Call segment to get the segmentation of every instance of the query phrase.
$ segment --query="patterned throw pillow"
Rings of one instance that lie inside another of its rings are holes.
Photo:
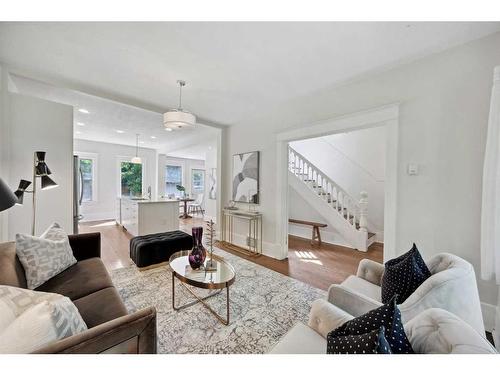
[[[402,304],[431,274],[428,268],[414,243],[412,249],[406,253],[385,263],[385,268],[381,285],[381,297],[382,303],[386,303],[391,300],[394,295],[398,295],[397,303]]]
[[[350,320],[328,334],[327,339],[329,343],[333,338],[352,335],[362,335],[384,327],[384,331],[385,337],[390,346],[391,352],[395,354],[410,354],[414,353],[410,343],[405,333],[401,318],[401,314],[396,303],[396,295],[390,302],[376,309],[372,310],[365,314]]]
[[[29,289],[34,289],[41,285],[56,275],[63,271],[77,262],[70,246],[68,236],[58,224],[54,223],[39,237],[21,234],[16,234],[16,253],[25,271],[27,283]]]
[[[0,285],[0,353],[28,353],[38,349],[51,342],[85,331],[87,327],[75,305],[68,298],[58,294],[39,292],[4,285]]]
[[[387,341],[384,334],[385,327],[381,326],[380,328],[364,334],[359,335],[337,336],[332,336],[328,335],[327,346],[327,354],[392,354],[389,343]]]

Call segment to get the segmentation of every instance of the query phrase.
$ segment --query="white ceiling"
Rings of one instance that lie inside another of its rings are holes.
[[[448,23],[434,22],[411,23],[369,22],[347,23],[334,22],[324,23],[204,23],[200,22],[180,23],[106,23],[0,23],[0,60],[22,71],[82,88],[87,92],[103,92],[107,97],[116,96],[160,111],[177,106],[176,80],[182,78],[188,81],[184,96],[184,107],[204,119],[221,124],[233,125],[261,110],[339,83],[357,76],[418,58],[499,31],[500,23]]]
[[[216,138],[212,139],[207,139],[195,145],[191,145],[187,147],[173,151],[167,153],[167,156],[179,158],[195,159],[200,160],[206,160],[207,152],[217,147],[216,144]]]
[[[139,134],[139,147],[155,148],[164,154],[178,150],[187,154],[192,147],[193,158],[203,155],[202,160],[205,155],[200,152],[200,147],[208,148],[215,135],[216,130],[210,127],[198,124],[192,129],[186,128],[169,132],[164,130],[162,118],[162,114],[142,109],[86,94],[76,91],[57,87],[15,75],[10,75],[10,90],[22,94],[29,95],[73,106],[74,110],[74,138],[135,146],[136,142],[136,134]],[[82,113],[78,109],[86,109],[89,113]]]

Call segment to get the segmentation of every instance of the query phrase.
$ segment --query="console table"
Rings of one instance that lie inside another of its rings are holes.
[[[238,209],[234,210],[227,209],[223,209],[222,214],[221,243],[230,249],[250,256],[260,256],[262,253],[262,214],[257,212],[247,211]],[[235,244],[233,240],[234,234],[234,220],[239,221],[246,221],[248,224],[247,244],[246,248]]]

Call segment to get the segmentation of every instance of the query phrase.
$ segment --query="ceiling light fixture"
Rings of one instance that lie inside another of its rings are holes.
[[[181,80],[176,81],[179,85],[179,105],[177,109],[171,110],[163,114],[163,122],[166,129],[180,129],[186,127],[193,127],[196,123],[196,116],[182,109],[182,88],[186,85],[186,81]]]
[[[79,108],[78,111],[85,114],[89,114],[90,112],[88,110],[83,108]]]
[[[79,126],[83,126],[81,127],[85,126],[85,123],[81,122],[77,122],[78,127]]]
[[[139,134],[136,134],[136,155],[131,160],[131,162],[137,164],[141,164],[141,159],[138,155],[138,150],[139,138]]]
[[[174,130],[171,128],[165,128],[165,130],[170,132]]]
[[[153,139],[156,139],[156,136],[152,136],[149,138]]]
[[[122,130],[115,130],[117,133],[122,134],[125,132]]]

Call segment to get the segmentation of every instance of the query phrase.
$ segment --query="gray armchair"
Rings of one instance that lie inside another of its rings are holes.
[[[460,257],[447,253],[441,253],[426,261],[428,267],[432,275],[411,295],[399,306],[402,316],[403,322],[407,322],[423,311],[432,308],[441,308],[454,314],[474,328],[481,336],[485,337],[485,332],[475,274],[472,265]],[[328,301],[341,309],[354,316],[358,316],[382,305],[381,298],[381,282],[384,268],[382,264],[365,259],[359,263],[357,274],[350,276],[340,284],[331,285],[328,292]]]
[[[490,344],[486,338],[479,334],[472,327],[450,312],[437,308],[432,308],[422,312],[404,324],[404,329],[414,351],[421,354],[497,354],[496,349]],[[353,319],[353,316],[324,300],[316,300],[312,305],[308,325],[299,322],[287,333],[271,351],[270,354],[325,354],[327,346],[326,339],[328,333],[349,320]]]

